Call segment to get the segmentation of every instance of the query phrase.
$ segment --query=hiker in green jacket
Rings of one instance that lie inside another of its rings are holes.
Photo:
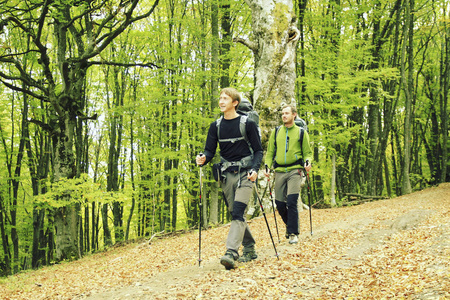
[[[269,139],[265,161],[266,169],[264,172],[267,177],[271,176],[268,168],[273,167],[275,172],[275,201],[279,214],[286,225],[286,237],[289,238],[289,243],[294,244],[298,243],[299,226],[298,207],[298,201],[303,180],[305,180],[306,175],[304,171],[309,172],[311,168],[312,154],[308,132],[296,125],[294,121],[297,116],[296,108],[291,105],[285,105],[282,110],[282,120],[284,125],[278,127],[272,131]]]

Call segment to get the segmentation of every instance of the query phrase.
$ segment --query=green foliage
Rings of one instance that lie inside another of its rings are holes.
[[[125,197],[120,193],[110,193],[102,192],[99,188],[99,184],[93,182],[91,178],[85,173],[78,178],[69,179],[65,178],[60,179],[59,182],[47,183],[47,191],[45,194],[41,194],[34,197],[34,201],[38,209],[46,209],[59,208],[72,205],[76,203],[84,205],[87,201],[91,202],[100,199],[106,203],[111,203],[114,201],[125,201]]]
[[[219,30],[219,41],[211,33],[211,2],[160,2],[155,12],[118,35],[96,56],[88,56],[86,77],[79,82],[64,77],[63,69],[76,70],[82,56],[98,48],[109,33],[118,28],[125,17],[123,7],[101,28],[103,18],[116,9],[117,1],[92,1],[89,7],[95,14],[85,17],[87,2],[70,0],[51,1],[48,19],[38,24],[43,1],[8,1],[0,9],[3,16],[17,8],[26,13],[29,28],[25,31],[19,26],[1,20],[0,59],[2,64],[0,92],[4,101],[0,102],[1,147],[0,157],[3,167],[0,171],[1,189],[5,220],[10,220],[11,213],[17,211],[21,258],[31,257],[33,209],[47,211],[73,204],[79,205],[80,227],[98,227],[97,245],[104,234],[102,208],[107,208],[106,220],[112,219],[112,208],[116,203],[122,211],[122,223],[114,226],[112,233],[124,230],[130,216],[130,238],[145,236],[157,231],[182,229],[197,224],[199,179],[194,155],[203,150],[209,125],[219,114],[217,107],[217,87],[211,84],[224,72],[212,63],[212,42],[220,42],[220,62],[231,60],[227,71],[231,84],[249,96],[254,88],[254,53],[244,46],[220,39],[225,34]],[[369,131],[377,129],[376,145],[387,162],[385,172],[378,176],[379,193],[387,194],[387,182],[391,182],[393,195],[401,182],[405,93],[400,83],[400,54],[402,37],[404,10],[393,11],[394,1],[362,2],[348,1],[337,6],[335,2],[310,1],[304,17],[304,52],[297,51],[298,65],[305,65],[305,75],[297,77],[299,112],[308,124],[312,144],[318,152],[311,175],[315,190],[323,189],[322,203],[329,205],[332,173],[331,156],[336,155],[338,206],[345,192],[366,192],[369,184],[368,173],[376,171],[369,166],[375,154],[368,136]],[[443,141],[442,131],[448,109],[443,102],[442,60],[448,51],[444,49],[448,19],[438,8],[446,2],[421,2],[417,6],[414,35],[415,85],[414,96],[412,185],[418,188],[429,182],[436,182],[443,163]],[[56,137],[44,124],[53,126],[67,114],[77,120],[75,134],[76,167],[83,170],[79,177],[53,182],[52,147],[45,148],[46,141]],[[250,25],[253,17],[243,1],[231,1],[230,14],[233,37],[254,37]],[[22,127],[22,111],[26,99],[29,110],[28,122],[30,150],[23,150],[22,174],[18,178],[13,173]],[[79,110],[56,113],[58,96],[72,95],[63,105]],[[49,60],[46,70],[40,49],[32,42],[38,31]],[[19,180],[19,205],[12,205],[11,179]],[[106,192],[111,168],[117,173],[117,190]],[[55,29],[60,22],[70,26],[63,43]],[[378,44],[374,24],[378,21],[385,34]],[[153,2],[139,0],[139,11],[148,11]],[[376,124],[368,118],[369,107],[377,108]],[[11,223],[7,221],[1,225],[5,228],[11,249]],[[46,215],[43,229],[51,233],[51,215]],[[65,89],[78,84],[82,86],[80,95]],[[111,143],[115,145],[118,155],[111,160]],[[93,31],[88,34],[88,20],[93,20]],[[385,130],[388,134],[385,146],[381,149]],[[211,179],[204,178],[206,189],[211,186]],[[222,6],[219,10],[219,23],[224,13]],[[278,4],[277,14],[285,9]],[[12,170],[5,168],[8,161]]]

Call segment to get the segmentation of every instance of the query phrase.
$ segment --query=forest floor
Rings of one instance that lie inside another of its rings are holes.
[[[273,213],[266,213],[278,253],[278,260],[263,216],[248,222],[257,242],[258,259],[241,265],[236,269],[227,272],[219,261],[225,250],[225,242],[229,227],[226,225],[202,231],[201,263],[199,267],[198,231],[138,242],[118,247],[71,262],[64,263],[34,271],[25,272],[0,280],[0,299],[250,299],[399,299],[450,299],[450,182],[397,198],[339,208],[312,210],[313,236],[310,232],[308,211],[302,211],[300,216],[301,232],[298,245],[290,245],[284,237],[285,228],[277,217],[281,243],[278,242]]]

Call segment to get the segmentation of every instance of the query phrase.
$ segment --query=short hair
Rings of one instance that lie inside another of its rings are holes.
[[[290,108],[292,113],[293,114],[297,114],[297,110],[296,107],[290,104],[287,104],[283,106],[282,109],[283,110],[286,108]]]
[[[231,87],[226,87],[228,88],[223,88],[220,93],[221,94],[223,93],[231,97],[232,101],[238,101],[238,105],[235,107],[236,111],[241,102],[241,95],[236,89]]]

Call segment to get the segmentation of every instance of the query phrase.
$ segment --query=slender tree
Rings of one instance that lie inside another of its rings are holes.
[[[410,173],[411,138],[412,110],[413,84],[414,61],[413,58],[413,41],[414,19],[413,10],[414,12],[414,0],[408,0],[404,2],[405,4],[405,15],[403,44],[401,69],[402,83],[405,96],[405,100],[404,143],[404,158],[402,172],[402,193],[407,194],[411,192]]]

